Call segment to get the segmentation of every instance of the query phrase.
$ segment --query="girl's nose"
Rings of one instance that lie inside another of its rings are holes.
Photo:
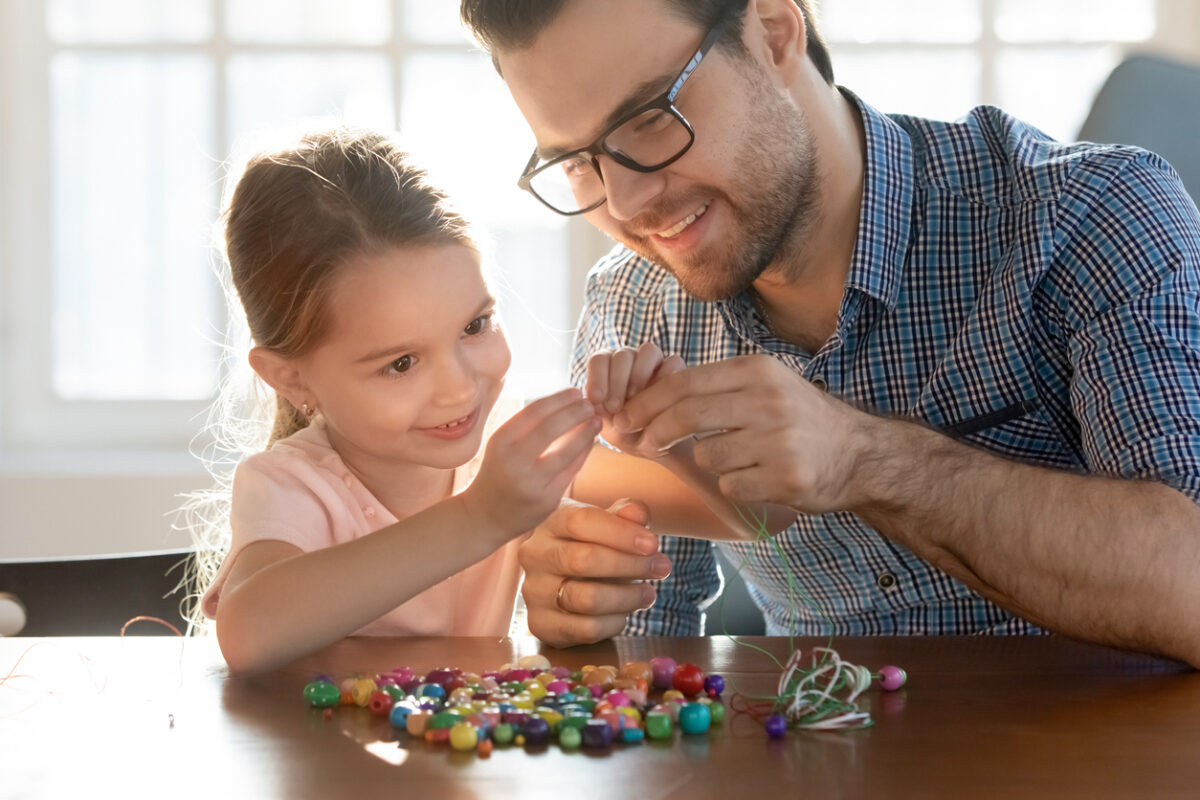
[[[456,351],[449,358],[445,359],[439,371],[436,392],[436,402],[440,405],[448,407],[465,404],[471,400],[476,391],[476,371],[471,361],[464,353]]]

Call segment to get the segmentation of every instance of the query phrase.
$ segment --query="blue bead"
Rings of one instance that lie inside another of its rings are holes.
[[[531,717],[524,722],[521,726],[521,733],[525,738],[526,746],[533,746],[544,745],[549,741],[550,731],[550,727],[546,720],[539,717]]]
[[[420,696],[441,699],[446,696],[446,691],[444,687],[439,684],[433,683],[427,683],[420,687],[417,693]]]
[[[773,713],[766,720],[765,726],[768,736],[775,739],[781,738],[785,735],[787,728],[787,721],[785,717],[777,713]]]
[[[598,719],[590,719],[581,730],[582,744],[585,748],[601,749],[611,747],[613,739],[613,731],[611,727],[606,721]]]
[[[413,711],[412,707],[401,704],[395,704],[392,708],[389,714],[390,723],[395,727],[400,728],[406,727],[408,717]]]
[[[711,724],[711,715],[707,705],[699,703],[686,703],[679,711],[679,725],[684,734],[698,734],[707,732]]]
[[[715,695],[719,696],[725,689],[725,682],[722,676],[715,674],[711,674],[706,677],[704,685],[705,693],[711,696]]]
[[[639,743],[643,741],[645,737],[645,731],[637,727],[627,727],[622,730],[621,735],[622,740],[627,743]]]

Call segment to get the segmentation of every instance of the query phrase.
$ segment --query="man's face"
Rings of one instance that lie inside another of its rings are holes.
[[[695,130],[695,143],[682,158],[662,170],[644,174],[621,166],[605,155],[598,156],[608,201],[586,215],[591,223],[640,254],[670,269],[687,292],[705,301],[729,297],[743,291],[785,250],[796,248],[816,212],[817,174],[811,140],[802,113],[774,86],[762,66],[717,48],[710,52],[676,98],[676,105]],[[642,0],[592,0],[570,3],[527,49],[498,53],[502,73],[542,152],[564,151],[588,145],[613,122],[613,111],[630,105],[631,97],[645,103],[667,89],[697,48],[705,32],[666,10],[661,3]]]

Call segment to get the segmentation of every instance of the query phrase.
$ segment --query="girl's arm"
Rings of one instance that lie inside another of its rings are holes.
[[[234,672],[256,672],[271,669],[343,638],[432,586],[480,560],[510,540],[535,527],[557,507],[569,483],[587,457],[600,423],[590,405],[573,388],[533,403],[500,427],[490,439],[478,475],[466,491],[354,541],[308,553],[280,541],[259,541],[246,546],[236,557],[217,609],[217,637],[226,661]]]
[[[789,527],[796,519],[796,510],[776,505],[736,506],[723,496],[717,476],[698,465],[692,455],[692,439],[683,440],[662,453],[638,454],[639,434],[623,434],[609,423],[621,410],[625,401],[659,378],[686,368],[678,356],[664,357],[656,345],[648,342],[636,351],[628,348],[594,355],[588,365],[586,396],[604,416],[603,436],[622,452],[597,445],[572,485],[571,498],[606,509],[622,497],[640,500],[650,508],[650,528],[657,533],[724,540],[754,540],[763,528],[771,536]]]

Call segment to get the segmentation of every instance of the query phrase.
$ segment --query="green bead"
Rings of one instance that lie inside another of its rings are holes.
[[[661,711],[652,711],[647,714],[645,722],[645,729],[648,737],[654,739],[662,739],[669,738],[672,733],[672,722],[669,714]]]
[[[582,681],[582,671],[574,671],[569,675],[571,682],[578,683]]]
[[[559,734],[559,744],[564,749],[575,749],[580,746],[582,739],[581,732],[577,726],[571,726],[564,724]]]
[[[722,723],[725,715],[725,708],[722,703],[714,702],[709,705],[709,710],[712,724],[716,725]]]
[[[402,688],[394,684],[387,684],[382,688],[396,701],[403,700],[407,695]]]
[[[326,681],[316,681],[305,686],[303,692],[305,698],[313,707],[330,707],[338,705],[340,701],[340,691],[338,687]]]
[[[573,728],[577,730],[583,728],[591,717],[585,714],[583,715],[576,714],[564,717],[560,723],[560,729]]]
[[[492,740],[499,744],[506,744],[511,743],[515,735],[515,731],[512,725],[508,723],[501,723],[492,728]]]
[[[463,717],[454,711],[450,710],[445,710],[435,713],[427,726],[431,729],[436,729],[451,728],[455,725],[463,721]]]

